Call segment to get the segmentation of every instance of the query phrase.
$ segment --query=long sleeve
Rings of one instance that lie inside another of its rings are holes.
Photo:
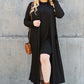
[[[64,15],[65,14],[63,10],[58,1],[59,0],[53,0],[53,4],[54,2],[56,12],[55,15],[57,18],[62,18]]]
[[[31,7],[32,2],[30,2],[27,8],[24,19],[24,25],[30,28],[35,28],[34,24],[33,26],[33,21],[31,21],[31,16],[29,14]]]

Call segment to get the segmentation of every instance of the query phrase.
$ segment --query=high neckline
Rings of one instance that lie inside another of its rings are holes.
[[[48,2],[50,1],[44,2],[42,2],[39,0],[39,3],[44,4],[50,3]]]

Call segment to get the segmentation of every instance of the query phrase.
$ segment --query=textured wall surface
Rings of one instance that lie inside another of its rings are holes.
[[[27,43],[27,36],[28,28],[24,26],[23,21],[26,9],[30,1],[31,0],[0,0],[0,84],[32,84],[28,79],[30,71],[31,61],[31,54],[30,56],[26,55],[24,45],[26,41]],[[65,12],[65,16],[61,19],[57,19],[57,28],[59,39],[60,48],[62,59],[64,69],[65,77],[66,82],[63,84],[84,84],[84,46],[84,10],[83,12],[84,7],[83,2],[84,4],[84,0],[79,0],[81,1],[75,0],[59,0],[59,2],[64,10]]]

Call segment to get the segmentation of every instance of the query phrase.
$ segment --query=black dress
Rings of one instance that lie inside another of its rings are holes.
[[[51,55],[51,41],[50,38],[51,40],[50,33],[50,24],[49,26],[50,22],[49,24],[50,20],[49,17],[50,19],[50,14],[48,13],[50,13],[49,9],[50,11],[49,4],[50,6],[49,2],[40,2],[39,0],[40,7],[39,5],[39,9],[40,13],[39,11],[40,14],[40,18],[41,22],[40,27],[40,41],[41,45],[39,46],[41,46],[40,51],[40,53],[46,53],[50,55]]]

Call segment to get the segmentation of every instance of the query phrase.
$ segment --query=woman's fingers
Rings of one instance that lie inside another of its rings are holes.
[[[34,26],[39,27],[41,22],[40,20],[34,20],[33,22]]]

